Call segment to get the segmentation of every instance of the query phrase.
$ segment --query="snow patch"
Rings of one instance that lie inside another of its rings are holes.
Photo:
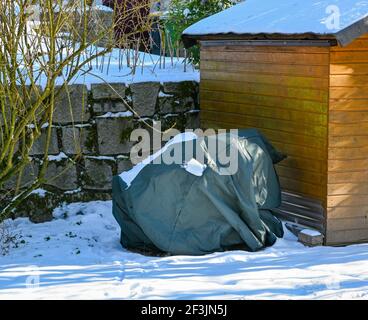
[[[160,91],[158,95],[158,97],[172,97],[175,96],[171,94],[167,94],[165,93]]]
[[[88,123],[84,124],[74,124],[74,127],[79,128],[91,127],[92,125]]]
[[[85,157],[89,159],[104,160],[115,161],[115,158],[110,156],[87,156]]]
[[[320,236],[322,235],[319,231],[311,229],[304,229],[299,232],[302,233],[306,235],[313,236]]]
[[[30,193],[33,194],[40,196],[38,197],[44,198],[48,192],[46,192],[48,191],[41,188],[39,188],[34,190]]]
[[[48,158],[49,161],[54,161],[59,162],[65,159],[68,159],[68,156],[65,155],[65,153],[61,152],[57,155],[49,155]]]
[[[82,191],[82,188],[79,187],[79,188],[72,190],[65,191],[64,194],[74,194],[78,193]]]
[[[151,155],[140,163],[136,165],[131,169],[120,174],[120,176],[125,183],[127,184],[127,188],[129,188],[131,184],[136,177],[145,166],[149,164],[157,158],[163,153],[167,150],[168,147],[174,144],[197,139],[198,137],[195,133],[191,132],[186,132],[177,135],[166,143],[164,147],[152,155]]]
[[[196,176],[202,176],[204,171],[205,170],[207,166],[206,165],[201,163],[197,160],[193,158],[190,161],[182,166],[186,171]]]
[[[101,11],[109,12],[113,12],[113,9],[104,5],[100,4],[97,4],[93,6],[93,8]]]
[[[134,114],[130,111],[125,111],[123,112],[108,112],[100,116],[97,117],[100,118],[117,118],[128,117],[132,117],[133,115]]]

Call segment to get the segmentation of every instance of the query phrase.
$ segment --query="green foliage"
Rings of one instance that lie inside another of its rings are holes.
[[[166,32],[170,35],[173,44],[178,45],[181,43],[181,34],[187,27],[202,19],[224,10],[239,2],[235,0],[172,0],[170,6],[165,25]],[[199,64],[199,49],[197,45],[188,50],[193,64]]]

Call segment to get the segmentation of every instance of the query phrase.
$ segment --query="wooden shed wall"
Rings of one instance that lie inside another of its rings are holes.
[[[238,128],[255,127],[261,130],[278,149],[288,154],[288,158],[279,164],[277,168],[283,190],[297,194],[302,194],[321,203],[313,209],[317,216],[322,215],[321,211],[326,201],[327,179],[327,139],[329,91],[329,47],[256,46],[207,46],[203,45],[201,49],[201,80],[200,87],[201,123],[203,128]],[[283,207],[288,211],[290,196],[286,192]],[[296,212],[295,207],[290,207],[290,211]]]
[[[330,95],[328,176],[327,217],[326,244],[335,244],[360,242],[368,240],[368,35],[355,40],[351,45],[344,47],[331,47]]]

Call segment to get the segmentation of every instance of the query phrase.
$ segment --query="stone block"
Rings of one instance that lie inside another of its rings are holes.
[[[41,189],[36,190],[28,196],[26,201],[21,203],[16,209],[13,214],[13,218],[24,217],[28,217],[34,223],[42,223],[47,221],[51,221],[53,218],[52,214],[55,207],[60,204],[61,196],[46,191],[46,190]]]
[[[180,131],[184,131],[186,128],[187,119],[186,118],[186,114],[182,113],[176,115],[175,114],[171,115],[165,115],[161,120],[162,130],[164,131],[169,129],[172,128],[176,129]]]
[[[196,103],[193,97],[189,96],[187,97],[180,97],[175,101],[177,101],[176,104],[175,112],[179,113],[194,110],[196,109]]]
[[[298,234],[298,241],[302,243],[307,246],[319,246],[323,244],[323,242],[324,236],[318,231],[310,229],[302,229]]]
[[[61,90],[59,95],[56,98],[54,114],[53,118],[53,122],[59,124],[80,123],[87,122],[90,117],[88,106],[87,87],[82,84],[76,84],[70,85],[67,88],[58,86],[55,90]]]
[[[84,188],[94,190],[110,190],[112,187],[112,179],[113,173],[112,169],[114,165],[114,161],[110,160],[85,157],[85,169],[83,173]]]
[[[185,128],[188,129],[199,129],[200,127],[200,113],[199,111],[197,112],[189,112],[185,114],[186,121]]]
[[[169,95],[173,97],[170,99],[176,101],[173,105],[174,109],[172,112],[181,113],[179,112],[184,112],[198,108],[198,93],[199,87],[197,82],[191,81],[184,81],[180,82],[167,82],[163,83],[163,92],[162,96]]]
[[[6,142],[5,141],[9,138],[8,137],[9,132],[7,132],[7,135],[5,139],[3,136],[3,132],[4,134],[3,130],[1,130],[3,128],[0,128],[0,146],[0,150],[4,150],[2,149],[4,146],[2,141]],[[19,141],[15,143],[14,148],[13,154],[19,151],[20,150],[20,146],[21,144],[19,140],[17,140]]]
[[[22,187],[26,187],[33,183],[33,182],[37,177],[39,172],[39,168],[38,163],[32,160],[31,162],[26,165],[21,173],[21,178],[19,187],[22,188]],[[17,175],[12,177],[4,183],[4,189],[10,190],[15,189],[18,179],[19,175]]]
[[[181,97],[185,97],[194,96],[199,93],[198,92],[199,88],[199,84],[197,82],[193,81],[183,81],[179,82],[164,82],[163,85],[163,92],[167,94],[173,94],[176,96]]]
[[[93,84],[91,85],[92,97],[94,100],[99,100],[103,99],[110,100],[116,100],[125,98],[125,95],[126,87],[124,83],[101,83],[99,84]]]
[[[41,134],[33,143],[33,145],[29,153],[31,156],[34,155],[42,155],[46,152],[45,151],[47,136],[47,132],[48,128],[43,128]],[[59,152],[58,141],[57,132],[57,128],[53,127],[51,130],[51,138],[50,140],[48,154],[58,154]]]
[[[70,190],[74,190],[78,188],[78,181],[77,172],[75,164],[67,159],[64,159],[59,161],[50,161],[47,168],[45,176],[46,181],[45,185],[51,186],[64,191]]]
[[[62,127],[62,139],[63,151],[65,154],[72,155],[83,153],[84,154],[92,154],[95,150],[94,145],[98,145],[96,144],[90,143],[89,139],[91,138],[91,134],[92,126],[87,126],[77,127],[70,126],[66,127]]]
[[[18,85],[16,89],[19,94],[19,99],[13,100],[13,103],[16,105],[11,106],[8,97],[3,97],[4,103],[4,110],[0,110],[0,126],[4,125],[4,120],[5,122],[4,115],[7,122],[10,123],[10,119],[13,114],[13,112],[16,108],[17,105],[19,111],[19,104],[23,104],[27,108],[28,108],[37,101],[38,97],[44,92],[40,86],[35,86],[31,87],[30,85],[22,86]],[[41,119],[41,108],[38,108],[35,113],[37,121]],[[19,114],[16,114],[18,120]]]
[[[175,97],[171,95],[166,95],[168,96],[159,96],[158,100],[159,108],[159,112],[160,114],[164,114],[175,113],[178,106],[179,106],[179,102],[176,97]]]
[[[131,132],[133,129],[133,122],[131,118],[121,118],[117,117],[111,118],[104,117],[96,118],[98,141],[98,145],[99,151],[101,155],[112,155],[125,154],[130,152],[130,149],[133,144],[129,141]]]
[[[160,88],[160,82],[143,82],[141,83],[135,83],[131,84],[130,88],[132,93],[132,98],[133,106],[134,110],[138,113],[139,116],[151,116],[155,114],[157,101]]]
[[[132,163],[129,158],[118,158],[117,161],[117,174],[119,174],[125,171],[127,171],[131,169],[133,167]]]
[[[127,109],[123,102],[107,101],[103,102],[95,102],[92,107],[95,114],[103,114],[109,112],[123,112],[127,110]]]

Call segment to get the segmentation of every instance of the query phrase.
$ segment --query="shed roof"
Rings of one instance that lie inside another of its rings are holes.
[[[368,1],[360,0],[247,0],[228,9],[204,19],[188,27],[183,33],[184,44],[189,47],[200,39],[234,39],[253,40],[276,39],[311,40],[322,39],[326,40],[335,39],[343,46],[348,44],[356,38],[368,32]]]

